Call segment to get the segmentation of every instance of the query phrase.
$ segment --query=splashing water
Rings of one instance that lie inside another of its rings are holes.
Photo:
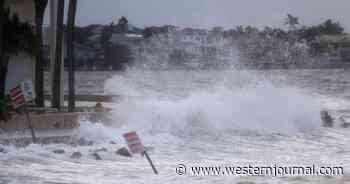
[[[195,163],[214,165],[229,164],[262,163],[272,164],[281,162],[288,165],[307,165],[311,164],[349,167],[349,132],[345,130],[320,128],[319,110],[321,106],[317,96],[309,95],[308,91],[271,79],[276,77],[263,72],[239,71],[186,71],[180,70],[158,71],[137,71],[131,70],[117,75],[106,81],[105,93],[121,95],[119,101],[111,104],[114,124],[109,126],[82,120],[78,132],[80,137],[96,142],[93,146],[80,146],[74,147],[58,144],[44,146],[38,145],[31,145],[25,148],[4,147],[7,153],[0,156],[0,183],[58,183],[81,183],[85,184],[100,183],[114,183],[118,180],[124,183],[237,183],[297,183],[344,183],[349,176],[339,177],[284,177],[280,178],[266,177],[178,177],[174,171],[176,166],[183,163],[189,165]],[[132,158],[125,158],[115,154],[116,150],[125,145],[122,134],[130,131],[137,131],[145,146],[154,148],[149,152],[160,173],[160,176],[154,176],[146,160],[136,155]],[[105,147],[107,152],[98,152],[103,160],[96,160],[91,154]],[[69,156],[76,151],[82,152],[81,159],[73,159]],[[66,154],[56,154],[52,152],[57,149],[64,149]],[[112,140],[118,144],[108,144]]]
[[[320,120],[319,116],[320,104],[316,99],[295,88],[282,86],[277,86],[265,79],[257,82],[256,77],[250,73],[244,73],[237,71],[227,73],[219,76],[215,76],[213,71],[178,71],[156,72],[144,72],[141,74],[132,71],[121,76],[117,76],[106,82],[106,89],[109,93],[122,94],[130,96],[136,96],[140,98],[129,97],[119,102],[115,107],[114,117],[116,122],[123,125],[122,128],[153,132],[183,133],[194,128],[199,128],[203,131],[237,130],[241,129],[287,133],[303,132],[320,127]]]

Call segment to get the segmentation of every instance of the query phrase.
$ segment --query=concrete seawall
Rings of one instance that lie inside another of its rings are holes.
[[[36,130],[40,130],[61,129],[72,129],[79,126],[79,113],[51,113],[47,114],[30,114],[30,116],[33,126]],[[0,122],[0,128],[4,131],[18,131],[29,128],[28,127],[28,125],[27,120],[24,114],[20,115],[15,115],[10,121],[6,122]]]
[[[85,112],[67,113],[63,112],[47,113],[40,113],[42,114],[32,113],[30,114],[30,118],[37,137],[37,143],[44,144],[56,143],[75,144],[79,142],[78,129],[80,125],[80,117],[82,116],[87,119],[91,122],[102,122],[106,125],[111,123],[110,113],[106,109],[102,108],[99,112],[97,108],[95,112]],[[0,144],[11,144],[19,146],[24,146],[29,144],[32,142],[32,138],[30,132],[27,119],[24,114],[14,114],[11,120],[6,122],[0,122]]]
[[[43,144],[60,143],[70,144],[76,142],[78,138],[75,129],[79,127],[79,113],[49,113],[47,114],[30,114],[32,125],[35,130],[36,135],[37,139],[37,143]],[[11,144],[17,146],[25,146],[32,143],[32,138],[29,130],[28,123],[26,118],[23,114],[21,115],[15,115],[10,121],[4,122],[0,122],[0,144],[6,145]]]

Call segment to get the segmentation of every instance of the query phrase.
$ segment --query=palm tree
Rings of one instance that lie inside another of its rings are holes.
[[[67,53],[69,64],[69,69],[68,73],[69,77],[69,89],[68,108],[69,112],[74,112],[75,104],[75,98],[74,71],[74,67],[75,63],[74,56],[74,29],[76,10],[77,4],[77,0],[70,0],[69,4],[68,17],[67,24],[68,28],[67,37]]]
[[[35,55],[36,59],[35,72],[35,84],[36,98],[36,102],[37,106],[42,107],[44,107],[44,71],[43,50],[42,44],[43,40],[42,36],[43,30],[43,23],[45,11],[46,8],[48,3],[48,0],[34,0],[35,6],[35,16],[36,32],[37,40],[36,38],[37,51]]]
[[[290,30],[294,30],[298,27],[296,26],[299,25],[299,18],[297,17],[292,16],[291,14],[287,14],[287,18],[285,18],[284,24],[289,27]]]

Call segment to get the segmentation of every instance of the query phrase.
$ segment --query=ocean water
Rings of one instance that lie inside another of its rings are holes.
[[[64,184],[75,183],[79,184],[106,183],[204,183],[234,183],[259,184],[290,183],[301,184],[308,183],[341,184],[350,183],[350,130],[337,126],[333,128],[325,128],[321,127],[320,110],[331,110],[334,117],[341,117],[349,107],[350,75],[348,71],[340,70],[265,70],[261,71],[247,70],[208,70],[192,71],[178,70],[156,71],[132,70],[118,73],[108,72],[81,72],[77,74],[77,89],[78,93],[103,94],[114,94],[123,96],[117,102],[107,105],[112,108],[112,117],[113,123],[109,125],[97,124],[82,120],[81,127],[77,131],[80,136],[94,141],[95,145],[85,147],[81,146],[73,147],[59,144],[47,145],[31,145],[25,148],[17,148],[10,146],[2,146],[8,153],[0,155],[0,183],[51,183]],[[191,166],[249,166],[271,166],[276,164],[280,166],[338,166],[344,168],[344,176],[236,176],[231,175],[209,176],[194,176],[191,172]],[[160,174],[155,176],[146,159],[138,155],[131,158],[126,158],[116,155],[114,151],[125,145],[122,134],[131,131],[137,131],[145,146],[153,147],[149,152]],[[92,155],[95,150],[104,147],[108,152],[99,152],[103,160],[95,160]],[[187,166],[186,175],[180,175],[176,172],[180,164]],[[70,155],[75,151],[80,151],[83,155],[81,159],[71,159]],[[53,150],[60,148],[66,150],[65,154],[54,154]],[[112,139],[117,145],[109,143]]]

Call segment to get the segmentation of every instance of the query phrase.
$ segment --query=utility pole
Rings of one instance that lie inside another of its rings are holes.
[[[68,17],[67,24],[68,29],[67,36],[67,47],[68,67],[69,86],[68,103],[68,111],[70,112],[74,112],[75,106],[75,72],[75,68],[74,47],[74,32],[76,12],[77,4],[77,0],[70,0],[69,3]]]

